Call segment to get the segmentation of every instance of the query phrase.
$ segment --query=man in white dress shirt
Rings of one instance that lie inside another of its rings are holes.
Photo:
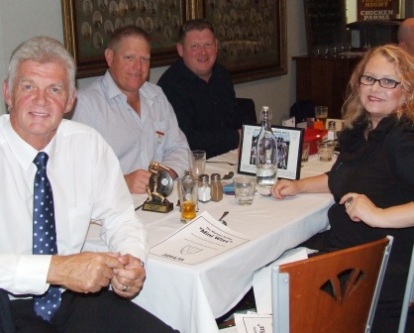
[[[174,112],[161,88],[147,81],[150,70],[150,43],[148,35],[141,28],[134,26],[127,26],[117,30],[112,34],[105,52],[105,57],[109,68],[105,75],[85,89],[79,91],[77,104],[72,119],[91,126],[98,130],[112,147],[120,161],[122,170],[131,193],[145,193],[151,175],[148,168],[152,160],[159,162],[171,169],[170,175],[174,178],[181,176],[188,167],[188,145],[186,137],[180,129]]]
[[[8,293],[16,332],[173,332],[171,328],[129,300],[138,294],[143,285],[145,277],[144,263],[147,255],[146,237],[140,221],[136,218],[132,200],[115,154],[99,133],[85,125],[62,119],[64,114],[71,110],[75,100],[75,63],[62,44],[48,37],[35,37],[21,44],[13,53],[10,61],[8,78],[4,83],[3,90],[10,114],[0,116],[0,171],[2,175],[0,199],[0,289]],[[38,221],[32,220],[37,204],[34,200],[36,166],[33,161],[37,155],[47,155],[46,176],[52,188],[54,217],[52,222],[56,232],[57,253],[48,251],[44,254],[34,254],[38,239],[32,230]],[[108,252],[93,253],[81,252],[91,220],[99,220],[102,224],[101,237],[108,247]],[[48,318],[40,317],[33,307],[33,300],[53,289],[58,290],[61,298]]]

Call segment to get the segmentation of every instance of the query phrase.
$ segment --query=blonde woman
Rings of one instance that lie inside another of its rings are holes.
[[[317,176],[290,182],[281,179],[272,189],[273,196],[278,199],[304,192],[332,192],[335,201],[328,213],[331,229],[308,240],[304,245],[328,251],[353,246],[382,238],[388,235],[394,236],[394,243],[374,323],[373,333],[382,332],[396,332],[414,238],[414,108],[414,58],[398,46],[386,45],[372,49],[366,53],[354,71],[349,82],[347,97],[342,110],[345,127],[339,138],[341,152],[330,172]]]

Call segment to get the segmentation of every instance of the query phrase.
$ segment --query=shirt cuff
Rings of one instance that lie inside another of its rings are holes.
[[[51,261],[52,255],[31,255],[27,256],[23,255],[20,259],[17,267],[15,283],[15,292],[19,294],[36,294],[34,295],[42,294],[48,289],[49,285],[46,281]]]

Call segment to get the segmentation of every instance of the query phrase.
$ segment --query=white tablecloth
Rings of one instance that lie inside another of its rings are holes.
[[[207,210],[214,218],[219,218],[225,210],[230,213],[224,218],[230,228],[249,237],[251,241],[198,265],[188,265],[171,261],[150,255],[147,265],[147,278],[143,289],[134,301],[182,333],[213,333],[218,331],[215,319],[223,315],[235,305],[251,287],[254,272],[277,258],[285,251],[295,246],[328,227],[327,211],[333,200],[331,194],[303,194],[280,201],[270,197],[263,197],[257,194],[251,206],[240,206],[235,203],[234,195],[225,195],[222,201],[199,205],[200,212]],[[174,210],[167,214],[140,211],[136,212],[145,223],[150,248],[182,226],[179,209],[175,206]],[[302,177],[321,173],[330,169],[331,163],[318,162],[316,156],[310,156],[309,162],[304,163],[301,173]],[[218,172],[222,174],[230,170],[237,171],[237,166],[207,163],[206,173]],[[213,159],[223,161],[237,162],[237,152],[233,151]],[[133,195],[136,206],[142,204],[147,198],[143,195]],[[176,193],[173,193],[169,198],[171,202],[177,203]],[[91,239],[98,237],[96,231],[91,230]]]

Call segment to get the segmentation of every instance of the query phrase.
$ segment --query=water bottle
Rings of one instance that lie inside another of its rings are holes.
[[[261,119],[262,125],[260,133],[259,133],[256,145],[256,165],[257,187],[258,194],[266,195],[270,195],[271,187],[277,182],[277,142],[273,134],[270,121],[271,115],[270,110],[268,106],[263,106],[261,112]]]

